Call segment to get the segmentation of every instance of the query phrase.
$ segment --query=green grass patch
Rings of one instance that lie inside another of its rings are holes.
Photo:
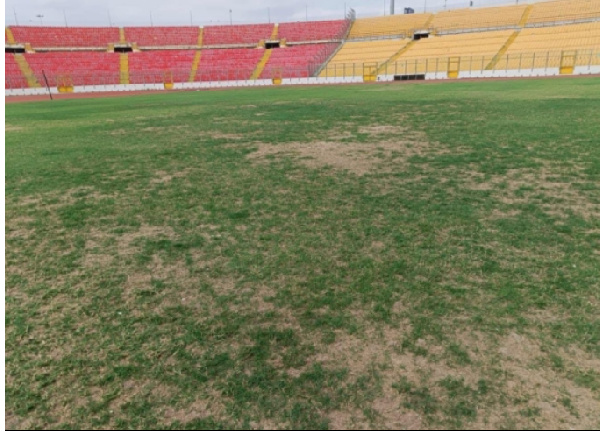
[[[6,425],[15,428],[140,428],[183,429],[282,428],[306,429],[357,428],[600,428],[600,145],[600,79],[581,78],[495,82],[255,89],[6,105],[6,164]]]

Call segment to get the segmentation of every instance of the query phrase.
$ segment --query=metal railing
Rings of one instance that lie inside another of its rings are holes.
[[[328,61],[331,56],[342,43],[347,36],[356,17],[355,11],[351,9],[345,18],[345,23],[336,38],[339,42],[335,43],[326,44],[321,51],[310,60],[308,68],[309,72],[309,76],[313,76],[326,61]]]
[[[500,56],[489,55],[485,56],[469,56],[471,55],[426,58],[404,59],[393,62],[362,62],[333,64],[329,65],[322,70],[319,77],[332,78],[341,78],[363,76],[366,70],[375,70],[377,75],[406,75],[448,72],[451,68],[451,60],[458,63],[458,72],[471,72],[509,70],[520,72],[528,70],[547,70],[565,66],[567,61],[573,61],[572,67],[600,66],[600,50],[575,50],[571,51],[550,51],[514,54],[507,54]]]
[[[310,67],[269,67],[264,70],[259,79],[255,80],[249,80],[254,70],[246,69],[200,69],[194,73],[190,70],[174,69],[160,70],[133,71],[123,77],[120,72],[96,72],[92,71],[83,73],[45,73],[50,88],[67,87],[116,86],[123,83],[141,85],[200,82],[219,82],[228,81],[247,82],[289,78],[310,78],[312,72]],[[30,76],[16,75],[5,75],[5,89],[19,90],[46,86],[45,79],[42,73],[36,73]],[[29,85],[30,82],[37,85]]]

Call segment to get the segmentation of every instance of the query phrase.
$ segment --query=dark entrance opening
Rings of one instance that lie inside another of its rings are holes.
[[[114,52],[117,53],[129,53],[133,52],[133,48],[129,46],[115,46],[114,48]]]
[[[411,75],[395,75],[394,77],[394,81],[406,81],[421,80],[425,80],[425,74],[415,74]]]
[[[280,42],[278,41],[269,41],[265,42],[265,48],[268,49],[275,49],[280,48]]]
[[[23,47],[5,47],[5,53],[18,54],[24,54],[25,52],[25,48]]]
[[[429,38],[429,33],[424,32],[422,33],[415,33],[413,37],[414,40],[417,41],[422,39],[426,39]]]

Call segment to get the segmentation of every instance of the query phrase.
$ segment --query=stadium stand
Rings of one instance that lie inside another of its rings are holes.
[[[40,87],[42,70],[46,71],[50,85],[55,86],[67,77],[75,85],[92,85],[214,81],[310,77],[356,77],[376,79],[378,75],[448,72],[470,71],[560,68],[561,73],[572,73],[576,65],[600,65],[600,0],[556,0],[501,7],[460,9],[431,14],[412,14],[352,20],[346,20],[273,24],[210,26],[98,28],[18,26],[5,28],[5,88]],[[129,44],[135,52],[108,53],[116,43]],[[281,41],[282,48],[260,49],[268,40]],[[11,54],[26,49],[28,54]]]
[[[515,40],[507,50],[505,56],[498,61],[496,68],[503,69],[559,67],[563,52],[571,51],[576,53],[576,65],[600,64],[600,57],[597,55],[589,57],[591,52],[600,49],[600,22],[551,27],[537,28],[529,28],[523,29]]]
[[[431,26],[437,33],[446,32],[455,32],[459,30],[490,29],[495,29],[511,27],[518,27],[527,8],[527,4],[526,5],[512,6],[481,8],[459,9],[437,13],[434,17]]]
[[[111,43],[115,43],[119,42],[119,29],[112,27],[85,28],[79,27],[10,27],[16,43],[22,44],[26,43],[30,43],[33,48],[105,48]]]
[[[434,15],[429,14],[410,14],[406,15],[396,15],[381,17],[358,19],[353,23],[349,34],[348,39],[376,38],[400,36],[412,36],[415,30],[425,29],[429,27],[429,22]]]
[[[310,76],[311,68],[315,62],[320,63],[317,59],[321,58],[324,52],[328,52],[335,48],[338,44],[332,43],[327,44],[310,44],[293,46],[285,48],[272,50],[271,56],[260,76],[263,79],[271,79],[275,77],[279,74],[284,78],[305,78]]]
[[[28,82],[24,75],[22,74],[21,69],[16,60],[15,55],[11,54],[5,54],[5,89],[14,88],[25,88],[28,86]]]
[[[129,61],[128,65],[129,75],[129,82],[132,84],[155,83],[174,82],[184,82],[188,81],[196,51],[192,50],[159,50],[153,51],[135,52],[128,54]]]
[[[13,35],[12,30],[8,27],[6,27],[5,30],[5,45],[6,43],[11,44],[15,44],[16,42]]]
[[[235,49],[206,49],[202,50],[202,54],[198,70],[195,77],[195,81],[216,81],[239,80],[248,80],[252,75],[263,55],[264,50],[258,49],[247,49],[237,48]]]
[[[279,25],[278,35],[280,39],[284,39],[288,42],[326,41],[333,40],[339,40],[344,37],[349,25],[348,21],[342,20],[334,21],[299,22],[295,23],[283,23]]]
[[[62,76],[68,76],[72,81],[72,85],[85,85],[116,84],[120,83],[119,54],[100,52],[49,52],[45,53],[25,54],[24,56],[39,82],[42,82],[42,71],[45,71],[50,86],[56,86]]]
[[[347,42],[336,54],[327,65],[320,73],[320,77],[362,76],[363,72],[363,66],[366,64],[371,64],[375,63],[377,67],[385,62],[409,43],[409,39],[397,39],[391,40]]]
[[[153,47],[176,46],[197,46],[199,35],[199,27],[126,27],[124,30],[126,42],[135,43],[140,47]]]
[[[527,26],[534,26],[542,24],[555,23],[565,23],[583,21],[597,20],[600,16],[600,1],[596,0],[557,0],[559,1],[542,2],[534,4],[531,13],[527,22]]]
[[[257,24],[255,25],[214,26],[208,26],[204,27],[203,42],[205,46],[220,45],[253,44],[257,45],[261,40],[266,40],[270,38],[273,32],[274,24]]]
[[[484,70],[514,33],[510,30],[437,36],[418,41],[394,63],[389,65],[388,73],[401,74],[416,74],[428,72],[443,72],[448,70],[448,59],[455,57],[461,57],[459,70]]]

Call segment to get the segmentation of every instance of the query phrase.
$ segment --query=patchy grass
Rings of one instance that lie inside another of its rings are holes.
[[[271,89],[150,95],[124,99],[80,100],[6,106],[6,158],[6,426],[10,428],[158,428],[166,429],[297,428],[381,428],[418,429],[441,428],[600,428],[600,129],[600,80],[592,79]]]

